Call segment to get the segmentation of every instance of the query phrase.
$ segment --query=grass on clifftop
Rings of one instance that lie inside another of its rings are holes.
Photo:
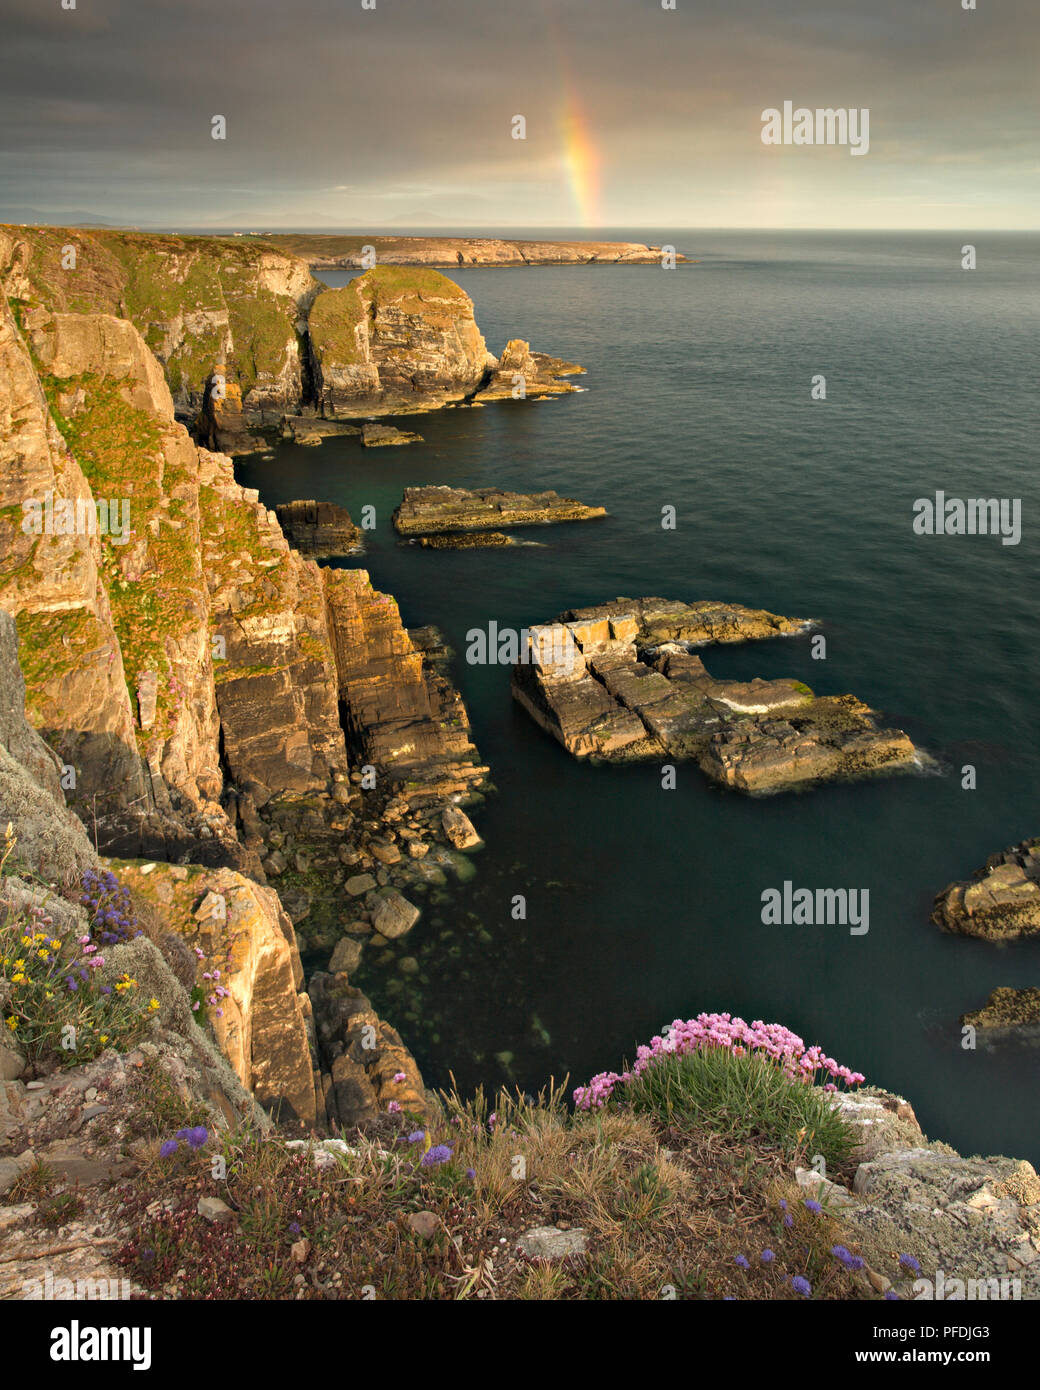
[[[864,1278],[831,1254],[840,1231],[827,1212],[806,1205],[778,1151],[763,1140],[740,1142],[704,1128],[665,1128],[652,1116],[626,1111],[568,1114],[559,1091],[550,1090],[535,1101],[499,1093],[492,1113],[482,1092],[466,1102],[454,1094],[443,1097],[443,1113],[433,1124],[403,1115],[378,1122],[366,1135],[347,1135],[347,1150],[316,1165],[314,1154],[240,1132],[211,1135],[199,1149],[165,1134],[136,1149],[143,1178],[121,1192],[134,1230],[118,1256],[127,1273],[156,1297],[386,1300],[559,1300],[850,1299],[874,1297]],[[585,1237],[585,1252],[558,1260],[525,1253],[519,1242],[526,1231],[546,1225]],[[229,1209],[225,1223],[209,1223],[196,1212],[202,1196],[219,1197]],[[226,1163],[226,1181],[212,1177],[216,1154]]]

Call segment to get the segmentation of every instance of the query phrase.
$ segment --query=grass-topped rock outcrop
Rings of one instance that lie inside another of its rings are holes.
[[[439,272],[430,269],[381,266],[369,270],[342,289],[326,290],[312,304],[309,321],[315,392],[325,415],[401,411],[425,409],[470,395],[483,381],[491,360],[474,317],[472,300],[460,287]]]

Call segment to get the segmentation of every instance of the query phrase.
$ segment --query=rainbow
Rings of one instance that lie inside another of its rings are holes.
[[[600,203],[601,191],[601,157],[592,137],[576,91],[572,86],[567,96],[559,118],[560,133],[563,150],[563,161],[572,196],[582,225],[587,228],[597,228],[601,221]]]
[[[569,58],[567,40],[557,15],[552,12],[551,0],[537,0],[543,19],[543,31],[555,65],[562,94],[556,121],[559,140],[562,149],[561,162],[580,224],[587,228],[598,228],[601,224],[601,155],[594,141]]]

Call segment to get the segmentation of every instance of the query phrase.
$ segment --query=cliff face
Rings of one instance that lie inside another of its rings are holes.
[[[302,261],[264,245],[233,238],[195,238],[53,228],[0,228],[0,275],[9,296],[59,312],[112,314],[132,321],[165,370],[178,413],[195,418],[202,410],[216,377],[226,383],[230,433],[241,432],[248,424],[276,423],[286,411],[295,409],[303,394],[303,356],[301,349],[308,307],[320,288]]]
[[[404,271],[390,267],[376,267],[341,289],[326,291],[314,301],[309,318],[316,399],[326,415],[424,409],[466,396],[480,385],[491,360],[474,318],[472,301],[456,284],[434,271]]]
[[[263,434],[316,411],[331,419],[436,409],[482,390],[488,400],[515,396],[517,372],[524,376],[529,395],[573,390],[560,376],[582,370],[511,340],[500,361],[489,353],[475,321],[471,298],[448,278],[425,266],[424,253],[408,267],[380,263],[341,290],[325,290],[310,274],[306,261],[269,243],[242,238],[179,237],[80,229],[0,227],[0,284],[26,321],[49,313],[52,345],[39,363],[56,379],[76,379],[86,363],[104,357],[109,376],[136,379],[130,407],[175,414],[192,425],[196,439],[207,447],[239,455],[263,447]],[[137,341],[114,324],[133,325],[151,355],[143,360]],[[166,380],[170,401],[162,400],[156,360]],[[95,320],[90,330],[79,321],[85,316]]]
[[[348,726],[365,760],[388,771],[393,780],[413,784],[412,790],[422,797],[458,795],[480,785],[487,774],[469,737],[469,719],[458,693],[436,670],[402,625],[395,599],[373,589],[366,570],[325,570],[323,576],[339,685],[348,713]]]

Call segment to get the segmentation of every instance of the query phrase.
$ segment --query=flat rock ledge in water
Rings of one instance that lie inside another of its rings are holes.
[[[603,507],[588,506],[574,499],[562,497],[554,491],[526,494],[493,489],[470,490],[441,485],[405,489],[402,502],[393,514],[393,523],[398,533],[408,536],[592,519],[607,515]]]
[[[502,532],[494,531],[482,531],[480,532],[458,532],[413,538],[408,544],[417,544],[422,548],[455,550],[460,549],[509,547],[518,545],[516,541]]]
[[[1040,839],[1031,839],[990,856],[971,881],[955,881],[936,897],[932,920],[948,931],[997,941],[1040,933]]]
[[[710,778],[736,790],[760,795],[828,779],[856,777],[917,763],[917,752],[905,732],[877,727],[871,709],[851,695],[818,697],[803,683],[791,680],[716,681],[690,648],[717,643],[732,643],[804,632],[813,622],[711,601],[690,604],[657,598],[620,598],[600,606],[566,611],[551,623],[530,629],[528,647],[513,672],[513,697],[574,756],[613,761],[667,757],[695,759]]]

